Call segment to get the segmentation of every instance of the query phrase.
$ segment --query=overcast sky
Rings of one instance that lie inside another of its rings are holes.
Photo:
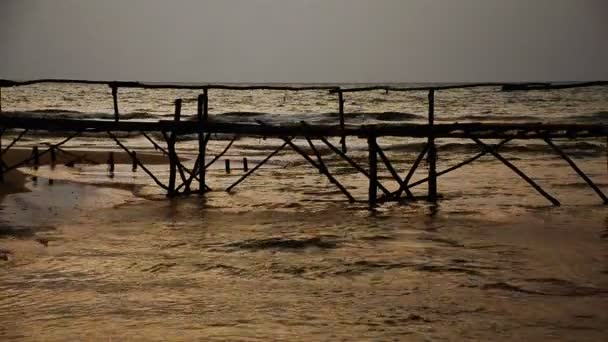
[[[21,79],[46,78],[69,78],[182,82],[459,82],[484,81],[568,81],[608,79],[608,0],[106,0],[0,0],[0,78]]]

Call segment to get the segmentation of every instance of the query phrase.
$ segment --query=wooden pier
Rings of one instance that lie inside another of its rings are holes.
[[[40,80],[20,82],[0,80],[0,92],[2,87],[25,86],[40,83],[62,83],[107,84],[112,90],[115,120],[33,118],[24,113],[0,112],[0,182],[5,173],[24,166],[43,155],[61,151],[64,144],[84,133],[104,133],[132,158],[134,170],[141,169],[171,197],[196,193],[202,195],[211,190],[207,185],[206,170],[228,152],[237,137],[260,137],[280,140],[284,143],[228,187],[225,191],[232,191],[283,149],[290,148],[314,167],[343,193],[348,202],[356,201],[347,188],[331,173],[315,144],[322,144],[369,180],[368,202],[371,209],[381,202],[414,200],[413,187],[428,183],[427,199],[433,202],[438,200],[439,177],[471,163],[486,155],[493,156],[525,181],[553,205],[560,205],[559,201],[543,189],[540,185],[500,154],[499,149],[513,140],[538,140],[544,142],[578,174],[597,194],[605,205],[608,199],[603,192],[556,143],[554,139],[608,138],[608,125],[596,124],[491,123],[459,123],[435,124],[435,97],[441,90],[465,88],[495,86],[512,91],[526,91],[560,89],[593,86],[608,86],[608,82],[598,82],[554,85],[546,84],[530,86],[507,84],[470,84],[445,86],[401,88],[391,87],[365,87],[359,88],[259,86],[145,84],[134,82],[108,82],[73,80]],[[337,95],[339,121],[332,125],[317,125],[304,122],[276,125],[261,122],[251,123],[218,122],[210,120],[208,114],[210,89],[245,90],[273,90],[288,91],[323,90]],[[399,91],[428,91],[428,124],[348,125],[348,115],[344,107],[344,95],[348,93],[374,90]],[[182,120],[181,112],[182,100],[175,100],[174,120],[143,121],[120,119],[119,102],[119,88],[135,88],[151,89],[199,89],[196,118]],[[166,155],[169,161],[169,184],[162,183],[138,158],[136,153],[116,136],[120,132],[140,133],[153,147]],[[382,137],[422,138],[427,140],[415,161],[403,175],[399,173],[376,141]],[[65,139],[13,165],[6,165],[1,157],[31,130],[66,133]],[[475,156],[442,170],[438,170],[437,161],[438,150],[435,139],[467,139],[478,145],[481,151]],[[182,164],[175,144],[179,136],[197,134],[198,154],[192,170]],[[206,149],[211,135],[217,133],[231,134],[235,137],[224,150],[210,162],[206,162]],[[366,139],[368,148],[368,165],[359,165],[348,153],[348,139]],[[385,166],[398,186],[398,191],[390,192],[378,179],[379,161]],[[425,157],[428,165],[428,176],[418,182],[410,182]],[[2,149],[2,135],[8,130],[19,131],[18,136]],[[303,139],[308,143],[312,156],[293,143],[297,139]],[[164,141],[155,141],[149,133],[160,133]],[[329,137],[340,138],[339,147],[329,142]],[[498,144],[488,145],[486,139],[501,139]]]

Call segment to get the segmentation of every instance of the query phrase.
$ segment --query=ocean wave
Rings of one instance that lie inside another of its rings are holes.
[[[329,113],[296,113],[284,114],[257,112],[229,112],[210,116],[210,119],[223,122],[227,121],[236,122],[251,122],[258,120],[274,123],[277,122],[297,122],[304,121],[313,124],[339,124],[340,114],[335,112]],[[355,124],[378,121],[385,122],[400,122],[418,120],[424,119],[424,117],[416,114],[401,112],[368,112],[366,113],[344,113],[345,119],[348,123]]]
[[[608,123],[608,111],[600,111],[595,113],[587,114],[573,115],[568,117],[568,119],[574,121],[578,122],[591,123]]]
[[[226,247],[251,250],[266,250],[271,249],[294,250],[301,250],[310,248],[329,249],[333,249],[338,247],[338,243],[334,241],[329,240],[318,237],[313,237],[311,238],[294,239],[284,238],[278,238],[258,239],[246,240],[227,244]]]
[[[45,118],[68,119],[87,119],[110,120],[114,120],[115,114],[94,112],[83,112],[74,110],[56,109],[38,109],[40,110],[28,111],[4,112],[1,114],[6,117],[33,118]],[[136,111],[135,112],[123,113],[120,114],[120,119],[124,120],[145,119],[150,119],[158,116],[146,112]]]
[[[570,155],[586,156],[587,155],[593,156],[605,153],[605,147],[603,144],[580,141],[578,142],[559,143],[560,148]],[[543,154],[556,154],[551,148],[545,144],[531,143],[523,145],[505,145],[500,148],[499,152],[512,153]],[[450,142],[446,143],[437,143],[438,153],[447,152],[474,153],[482,151],[476,143],[465,143]],[[382,147],[384,151],[405,152],[419,152],[423,147],[425,143],[417,142],[416,143],[394,144]]]
[[[451,117],[443,117],[439,115],[437,120],[442,121],[459,122],[463,121],[486,122],[514,122],[518,121],[531,122],[541,122],[547,119],[537,115],[509,115],[488,113],[487,115],[479,114],[473,114],[463,115]]]
[[[510,282],[499,282],[487,284],[480,286],[484,290],[498,290],[523,293],[537,295],[552,296],[575,297],[583,297],[603,295],[608,294],[608,290],[596,287],[579,285],[566,280],[553,278],[535,278],[533,279],[526,279],[520,283]]]

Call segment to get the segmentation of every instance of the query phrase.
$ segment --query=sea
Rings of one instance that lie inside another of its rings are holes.
[[[343,341],[509,341],[518,340],[605,341],[608,336],[608,210],[598,195],[543,140],[512,141],[498,151],[563,204],[554,207],[510,169],[490,155],[438,179],[439,202],[433,204],[423,200],[382,204],[371,212],[367,205],[368,180],[319,141],[313,141],[331,173],[358,199],[352,204],[327,178],[295,152],[286,148],[229,193],[224,191],[244,174],[243,157],[251,168],[284,143],[280,139],[237,137],[230,150],[209,169],[207,180],[211,193],[170,199],[144,172],[132,172],[131,165],[118,165],[111,176],[106,165],[23,167],[29,191],[0,197],[0,247],[8,258],[0,264],[0,339],[54,341],[79,340],[136,340],[267,341],[272,340]],[[608,123],[608,87],[504,92],[498,86],[437,91],[435,111],[436,123],[479,122]],[[338,96],[322,90],[300,92],[209,90],[210,120],[236,122],[338,124]],[[2,115],[113,120],[112,91],[106,86],[63,84],[42,84],[1,89]],[[428,109],[427,92],[377,91],[344,94],[347,125],[426,123]],[[172,119],[175,99],[183,99],[182,120],[195,119],[197,90],[119,89],[119,105],[122,121]],[[602,190],[608,191],[607,138],[578,139],[560,139],[555,141]],[[425,143],[423,139],[383,137],[377,141],[399,173],[405,176]],[[438,167],[440,171],[480,152],[476,142],[459,139],[438,139]],[[86,134],[66,144],[66,151],[120,151],[113,140],[102,134]],[[60,141],[66,136],[31,131],[17,146],[27,148]],[[351,136],[347,140],[349,156],[367,169],[367,141]],[[143,137],[134,133],[118,135],[120,140],[136,152],[160,153]],[[196,136],[183,136],[178,140],[178,153],[192,167],[197,151]],[[235,136],[212,134],[207,151],[208,161],[223,151]],[[388,170],[379,163],[380,182],[390,190],[399,188]],[[163,182],[169,177],[167,165],[148,165]],[[412,180],[425,179],[428,168],[424,161]],[[313,156],[305,138],[293,141]],[[20,132],[8,131],[3,137],[4,146]],[[411,190],[418,196],[426,195],[425,183]],[[225,160],[230,160],[231,171],[225,171]],[[163,145],[162,136],[151,136]]]

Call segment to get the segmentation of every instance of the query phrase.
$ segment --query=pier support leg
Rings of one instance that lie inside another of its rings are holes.
[[[283,144],[264,159],[253,168],[241,177],[234,183],[225,190],[226,192],[230,192],[237,186],[256,171],[287,146],[288,146],[288,142],[291,142],[291,138],[288,138]]]
[[[2,149],[2,136],[4,132],[4,130],[2,129],[0,129],[0,183],[3,183],[4,181],[4,162],[2,156],[3,156]]]
[[[317,158],[318,163],[310,163],[314,166],[318,169],[321,174],[325,175],[332,184],[336,185],[341,192],[347,197],[350,203],[354,203],[356,201],[354,197],[348,191],[336,178],[332,176],[330,172],[322,158],[320,153],[312,141],[309,137],[305,137],[309,144],[313,152]],[[310,162],[308,156],[302,151],[298,149],[294,149],[306,159]],[[293,145],[292,148],[293,148],[297,145]]]
[[[119,116],[118,97],[118,88],[116,84],[112,83],[110,85],[112,92],[113,101],[114,111],[114,118],[115,122],[118,122],[119,120]]]
[[[529,184],[538,192],[555,206],[560,206],[560,202],[545,191],[535,182],[524,173],[511,163],[499,154],[495,149],[488,146],[477,138],[473,137],[471,139],[482,148],[504,164]]]
[[[553,142],[548,136],[544,140],[561,158],[565,160],[578,175],[592,188],[603,201],[604,204],[608,204],[608,199],[606,196],[592,180],[576,165],[572,159],[567,156],[565,152],[556,145]]]
[[[35,155],[33,155],[28,158],[16,164],[9,166],[11,167],[6,167],[4,171],[5,173],[16,169],[23,166],[28,165],[35,159]],[[66,138],[62,141],[56,144],[52,145],[54,148],[59,149],[59,147],[65,144],[82,133],[83,132],[79,131]],[[38,157],[41,157],[46,154],[50,152],[50,148],[43,151],[38,154]],[[10,147],[12,144],[8,146]]]
[[[343,131],[345,127],[345,117],[344,108],[345,102],[341,88],[338,92],[339,107],[340,127]],[[346,136],[342,134],[340,142],[342,150],[343,153],[347,153],[346,140]]]
[[[199,195],[203,195],[206,190],[206,169],[205,164],[206,150],[207,140],[205,139],[204,126],[207,120],[208,116],[208,90],[204,89],[204,93],[198,96],[197,107],[197,113],[199,125],[198,132],[198,151],[199,157],[198,161],[199,185]]]
[[[429,114],[428,118],[429,122],[428,154],[428,200],[431,202],[437,202],[437,173],[436,168],[437,154],[435,142],[434,131],[434,116],[435,94],[435,90],[431,89],[428,94]]]
[[[342,151],[332,144],[325,138],[321,136],[320,140],[328,147],[339,156],[367,178],[370,179],[369,172],[359,165],[353,160],[345,154]],[[380,182],[377,182],[378,187],[387,197],[391,194],[389,190],[384,187]]]
[[[377,143],[375,147],[376,147],[378,154],[388,170],[399,185],[400,189],[404,189],[409,199],[413,199],[414,197],[413,195],[399,175],[392,165],[392,164],[381,148]]]
[[[404,191],[410,196],[413,197],[413,195],[409,189],[410,188],[409,183],[419,166],[423,159],[426,155],[428,151],[428,144],[425,144],[422,151],[420,153],[406,176],[403,180],[400,187],[395,194],[395,198],[399,199]]]
[[[159,186],[163,189],[167,191],[169,190],[169,188],[161,182],[154,175],[137,157],[136,153],[132,152],[123,144],[118,140],[118,138],[109,131],[106,133],[114,140],[117,145],[121,148],[136,161],[140,168]]]
[[[377,204],[377,179],[378,181],[377,172],[377,158],[376,141],[376,137],[372,135],[368,137],[369,167],[369,176],[370,174],[369,185],[368,199],[370,210],[376,208]]]
[[[225,168],[226,174],[230,174],[231,172],[231,168],[230,161],[229,159],[225,159]]]
[[[108,171],[110,176],[112,177],[114,174],[115,169],[114,152],[110,152],[108,158]]]
[[[172,131],[167,140],[167,147],[169,154],[169,160],[170,164],[169,173],[169,185],[168,196],[170,197],[175,196],[177,170],[177,166],[178,162],[177,157],[175,146],[176,142],[176,133]],[[175,102],[175,111],[174,122],[180,122],[182,100],[178,98]]]
[[[137,160],[137,155],[135,151],[131,153],[132,163],[132,172],[136,172],[138,167]]]
[[[36,169],[39,167],[40,163],[40,155],[38,146],[34,146],[32,152],[32,156],[34,164],[34,168]]]

